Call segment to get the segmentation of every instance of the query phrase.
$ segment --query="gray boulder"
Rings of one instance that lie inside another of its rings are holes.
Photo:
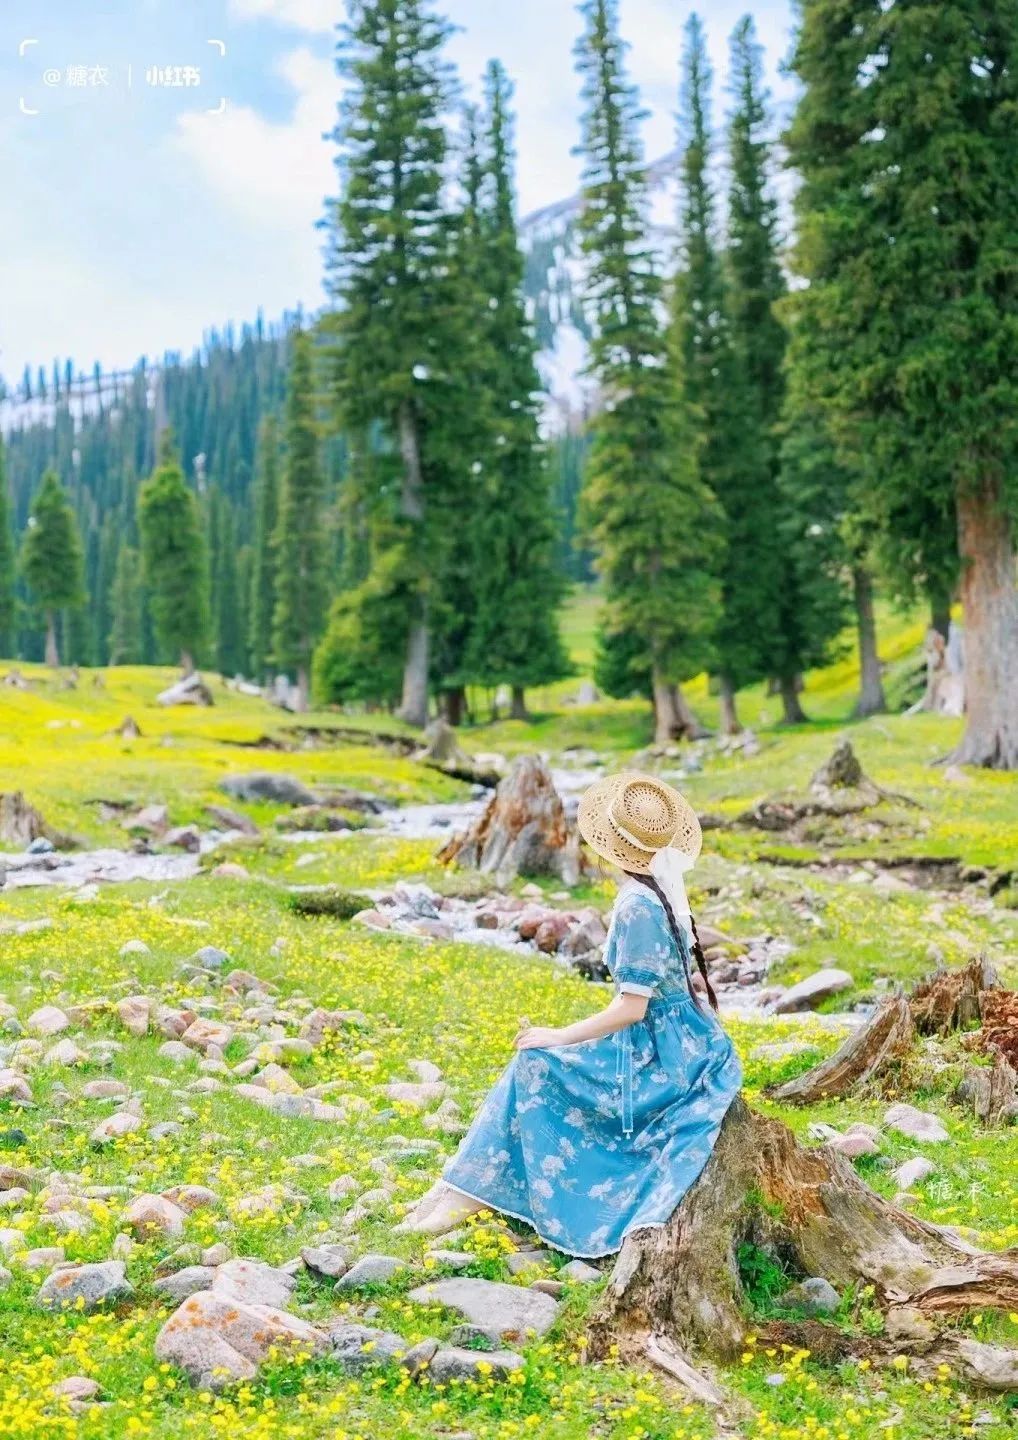
[[[853,976],[841,969],[830,967],[819,970],[788,989],[775,1000],[771,1008],[776,1013],[790,1013],[813,1009],[826,999],[851,987],[854,983]]]
[[[269,1354],[296,1348],[321,1353],[328,1348],[328,1337],[307,1322],[270,1306],[247,1303],[208,1291],[190,1295],[169,1318],[155,1339],[156,1360],[180,1366],[195,1387],[217,1391],[238,1380],[252,1379]]]
[[[401,1336],[395,1333],[359,1324],[343,1322],[335,1326],[329,1334],[332,1352],[348,1371],[355,1374],[376,1366],[394,1364],[403,1359],[411,1350],[409,1343]]]
[[[221,782],[220,788],[234,799],[246,802],[265,801],[292,806],[314,805],[315,797],[303,784],[291,776],[270,772],[254,772],[228,776]]]
[[[429,1373],[435,1383],[440,1383],[452,1380],[472,1380],[491,1377],[502,1380],[525,1365],[522,1355],[506,1350],[483,1351],[455,1348],[444,1348],[438,1350],[429,1363]]]
[[[825,1315],[835,1313],[841,1302],[841,1297],[828,1280],[822,1277],[811,1277],[788,1289],[780,1298],[779,1304],[786,1308],[801,1309],[809,1315]]]
[[[213,1268],[202,1265],[191,1265],[154,1282],[152,1287],[158,1294],[178,1304],[193,1294],[211,1289],[216,1272]]]
[[[409,1292],[409,1300],[423,1304],[440,1304],[488,1333],[502,1337],[522,1338],[530,1334],[543,1335],[555,1321],[559,1308],[558,1303],[551,1297],[538,1291],[472,1277],[454,1277],[423,1285]]]
[[[77,1309],[87,1313],[129,1298],[134,1294],[133,1286],[127,1281],[125,1261],[109,1260],[104,1262],[63,1266],[51,1272],[43,1282],[36,1296],[36,1304],[43,1309]]]
[[[368,1254],[361,1257],[339,1280],[335,1288],[337,1292],[369,1284],[383,1284],[392,1279],[395,1274],[406,1268],[406,1261],[395,1257],[378,1254]]]

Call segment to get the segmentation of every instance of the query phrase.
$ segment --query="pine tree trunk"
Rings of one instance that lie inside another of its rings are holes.
[[[50,667],[55,669],[60,667],[60,657],[57,637],[56,618],[55,612],[48,610],[46,618],[47,625],[45,647],[45,663]]]
[[[676,683],[671,686],[673,710],[677,718],[678,729],[676,733],[689,740],[708,738],[711,732],[698,720],[683,692],[680,684]]]
[[[729,676],[721,674],[719,681],[721,708],[721,723],[722,733],[729,736],[733,736],[741,733],[742,727],[737,714],[736,692]]]
[[[465,689],[461,685],[447,690],[443,694],[443,705],[444,717],[448,725],[455,727],[462,725],[464,717],[465,705]]]
[[[873,598],[872,576],[866,566],[857,564],[853,569],[853,584],[860,666],[860,693],[854,712],[859,718],[883,712],[887,709],[883,690],[881,668],[878,653]]]
[[[399,714],[407,723],[422,728],[428,723],[428,681],[430,636],[427,598],[422,591],[418,597],[418,612],[410,623],[403,680],[402,699]],[[398,416],[399,441],[403,467],[401,499],[401,515],[415,526],[419,526],[425,517],[424,489],[417,418],[409,399],[400,404]]]
[[[517,720],[525,721],[530,718],[526,705],[525,691],[524,687],[514,685],[511,690],[511,701],[510,718]]]
[[[1015,586],[1015,553],[1011,523],[1006,507],[1001,476],[991,476],[974,488],[958,486],[957,503],[962,602],[964,610],[964,668],[967,724],[963,739],[951,758],[956,762],[1009,770],[1018,769],[1018,593]]]
[[[308,669],[305,663],[297,667],[297,711],[304,714],[309,708],[309,698],[310,690]]]
[[[778,687],[783,706],[783,723],[788,724],[797,724],[804,723],[808,718],[802,709],[799,699],[799,689],[798,676],[779,676]]]
[[[399,715],[406,723],[423,729],[428,719],[428,681],[430,636],[425,598],[420,596],[418,616],[411,623],[409,633],[404,671],[402,697]]]
[[[666,745],[675,739],[680,729],[679,719],[676,710],[674,689],[664,677],[659,669],[655,667],[652,674],[652,681],[655,727],[655,744]]]

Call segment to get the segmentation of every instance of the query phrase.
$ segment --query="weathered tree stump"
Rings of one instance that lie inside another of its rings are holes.
[[[72,843],[69,837],[63,835],[48,824],[38,810],[27,801],[23,792],[0,792],[0,844],[23,849],[39,838],[49,840],[56,848],[68,848]]]
[[[570,887],[578,882],[581,864],[578,835],[568,826],[562,802],[554,787],[549,770],[538,756],[522,756],[516,760],[507,776],[500,783],[477,823],[466,834],[454,838],[438,854],[439,861],[493,875],[499,885],[508,884],[515,876],[555,875]]]
[[[910,1054],[919,1036],[944,1035],[982,1021],[985,1008],[994,1006],[994,996],[1012,994],[1001,989],[998,977],[990,964],[980,957],[955,971],[942,970],[917,985],[908,997],[899,994],[886,998],[866,1024],[853,1031],[833,1055],[799,1077],[770,1090],[771,1097],[788,1103],[807,1104],[877,1087]]]
[[[701,1360],[731,1361],[743,1347],[748,1330],[764,1335],[769,1327],[749,1324],[739,1269],[739,1248],[748,1241],[780,1259],[791,1276],[824,1276],[840,1290],[869,1284],[888,1321],[887,1338],[853,1337],[819,1321],[776,1322],[786,1340],[834,1356],[858,1352],[887,1357],[913,1353],[931,1367],[951,1353],[953,1365],[972,1382],[1003,1389],[1018,1386],[1018,1352],[937,1336],[937,1325],[972,1308],[1013,1310],[1018,1302],[1018,1248],[995,1254],[979,1251],[949,1231],[908,1214],[872,1191],[856,1174],[849,1159],[828,1147],[803,1148],[785,1124],[757,1114],[738,1097],[730,1108],[711,1158],[666,1226],[632,1234],[624,1244],[590,1329],[592,1354],[600,1357],[615,1343],[625,1358],[658,1364],[694,1393]],[[931,1322],[909,1328],[891,1322],[904,1314]]]
[[[414,754],[414,758],[422,763],[467,783],[483,785],[487,788],[494,788],[498,785],[500,777],[496,772],[481,768],[461,749],[455,730],[443,719],[438,719],[429,726],[425,733],[425,746]]]
[[[811,781],[812,787],[835,788],[857,788],[863,784],[866,779],[861,765],[850,742],[844,739],[836,748],[830,757],[815,773]]]

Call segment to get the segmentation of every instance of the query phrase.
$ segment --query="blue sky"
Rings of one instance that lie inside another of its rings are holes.
[[[341,0],[6,0],[0,15],[0,145],[5,156],[2,288],[0,292],[0,375],[17,382],[24,366],[72,358],[77,368],[128,366],[140,355],[192,349],[208,326],[253,318],[259,306],[270,319],[299,303],[312,310],[321,303],[321,237],[313,228],[333,187],[332,148],[321,136],[333,124],[340,88],[333,66],[334,26],[344,16]],[[450,52],[469,88],[492,55],[502,59],[517,84],[520,205],[525,213],[575,190],[579,103],[571,51],[580,24],[572,0],[447,0],[441,8],[459,28]],[[682,0],[621,0],[622,28],[631,45],[630,66],[650,113],[644,135],[649,156],[672,146],[681,29],[692,6]],[[791,43],[791,0],[758,0],[754,12],[776,101],[787,107],[791,85],[777,71]],[[727,36],[747,6],[731,0],[702,5],[717,73],[716,110],[722,109]],[[201,82],[189,88],[148,84],[152,67],[196,66]]]

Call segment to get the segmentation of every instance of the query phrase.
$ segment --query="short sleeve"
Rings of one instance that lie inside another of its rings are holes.
[[[673,947],[661,906],[648,897],[636,895],[627,898],[616,917],[613,967],[613,979],[619,993],[631,993],[650,997],[658,993],[660,982],[670,966]]]

